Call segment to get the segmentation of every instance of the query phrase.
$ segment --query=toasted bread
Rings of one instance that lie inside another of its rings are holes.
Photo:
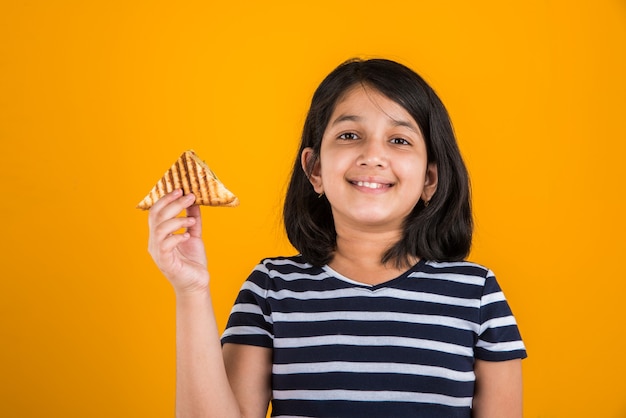
[[[143,210],[150,209],[157,200],[176,189],[182,189],[184,195],[192,193],[196,196],[195,204],[201,205],[233,207],[239,205],[239,200],[233,193],[229,191],[211,170],[207,164],[197,156],[193,150],[186,150],[178,159],[164,174],[163,176],[141,202],[136,207]]]

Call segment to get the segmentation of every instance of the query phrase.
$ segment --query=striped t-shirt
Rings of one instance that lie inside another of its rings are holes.
[[[473,368],[475,359],[501,361],[526,357],[526,351],[510,308],[492,272],[482,266],[468,262],[431,262],[422,260],[401,276],[374,287],[350,280],[328,267],[315,267],[296,257],[264,259],[253,271],[242,287],[231,313],[221,342],[262,346],[273,349],[272,388],[272,417],[470,417],[475,378]]]

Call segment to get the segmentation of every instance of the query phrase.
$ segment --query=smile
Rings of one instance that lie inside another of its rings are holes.
[[[364,187],[372,189],[379,189],[389,187],[392,185],[388,184],[378,183],[372,182],[356,181],[351,183],[355,184],[355,185],[360,187]]]

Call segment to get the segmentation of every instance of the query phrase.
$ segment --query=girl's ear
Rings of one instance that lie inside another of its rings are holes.
[[[322,194],[324,190],[322,182],[319,158],[311,147],[307,147],[302,151],[301,158],[301,164],[303,169],[314,189],[316,193]]]
[[[428,203],[436,191],[438,182],[438,174],[437,165],[434,163],[429,163],[426,170],[424,187],[422,193],[422,200]]]

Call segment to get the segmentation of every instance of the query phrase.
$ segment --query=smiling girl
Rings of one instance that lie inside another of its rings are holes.
[[[434,91],[412,70],[391,60],[348,60],[329,74],[314,93],[285,201],[284,218],[287,235],[299,255],[261,260],[243,285],[220,341],[212,308],[207,267],[201,235],[201,216],[192,196],[182,196],[179,190],[161,199],[150,211],[150,254],[175,289],[177,306],[177,415],[183,417],[265,417],[270,401],[274,417],[522,417],[521,359],[527,355],[514,318],[491,270],[465,260],[471,247],[472,225],[468,178],[446,110]],[[187,217],[176,216],[185,209]]]

